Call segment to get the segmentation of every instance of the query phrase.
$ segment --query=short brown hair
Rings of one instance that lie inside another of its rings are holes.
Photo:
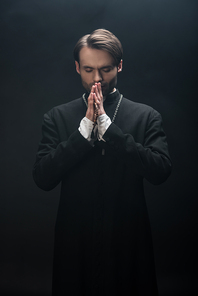
[[[74,58],[79,64],[79,53],[82,48],[86,46],[86,47],[93,48],[101,50],[104,50],[110,53],[114,59],[116,64],[116,66],[118,66],[122,58],[123,54],[123,49],[121,43],[117,37],[114,34],[107,30],[103,29],[98,29],[89,34],[88,34],[80,38],[78,42],[76,44],[73,52],[74,56]]]

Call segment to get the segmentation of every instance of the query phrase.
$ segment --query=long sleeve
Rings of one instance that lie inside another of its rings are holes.
[[[88,141],[83,137],[77,129],[72,133],[66,141],[60,141],[58,132],[55,124],[48,114],[45,113],[42,128],[42,139],[39,145],[35,164],[33,170],[33,176],[34,180],[38,187],[44,190],[50,190],[54,188],[61,180],[63,175],[84,157],[92,148]]]
[[[124,160],[127,166],[130,166],[133,172],[146,178],[150,182],[154,184],[159,184],[163,182],[167,179],[171,172],[171,164],[170,157],[168,151],[168,146],[166,141],[166,137],[162,127],[162,122],[161,115],[157,111],[153,110],[148,121],[144,136],[144,144],[136,143],[132,134],[124,134],[120,128],[113,123],[109,127],[103,137],[107,144],[112,148],[112,152],[116,153],[118,157],[122,157]]]

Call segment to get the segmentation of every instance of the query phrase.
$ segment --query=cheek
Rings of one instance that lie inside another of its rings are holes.
[[[109,82],[115,79],[117,75],[117,72],[116,71],[112,73],[108,73],[107,76],[106,74],[104,78],[106,79],[103,79]]]
[[[89,75],[86,74],[82,74],[81,77],[82,81],[83,81],[88,84],[89,84],[90,80],[90,79]]]
[[[105,80],[109,83],[110,83],[116,80],[117,75],[116,74],[114,75],[109,76],[107,80]]]

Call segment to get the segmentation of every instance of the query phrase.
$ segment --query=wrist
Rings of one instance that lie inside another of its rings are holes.
[[[107,113],[104,111],[104,109],[98,111],[98,116],[105,114]]]
[[[87,112],[85,116],[87,118],[93,122],[93,114],[91,114]]]

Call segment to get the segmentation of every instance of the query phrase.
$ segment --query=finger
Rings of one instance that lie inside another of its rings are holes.
[[[98,87],[96,82],[95,84],[95,92],[97,99],[99,94],[98,91]]]
[[[95,85],[92,85],[91,92],[94,93],[95,91]]]
[[[86,114],[86,116],[89,120],[94,121],[94,109],[95,111],[94,102],[93,93],[91,92],[88,98],[88,106]]]
[[[98,83],[95,88],[95,92],[97,101],[96,100],[97,104],[100,104],[101,100],[101,98],[99,94],[98,85]]]
[[[95,91],[94,85],[92,85],[90,93],[88,99],[91,97],[91,93],[94,93]]]
[[[97,94],[93,93],[93,98],[94,102],[93,106],[94,104],[94,109],[97,114],[98,110],[98,107],[96,95]]]
[[[93,93],[91,92],[88,98],[88,108],[93,108],[94,98],[93,97]]]
[[[93,93],[93,103],[96,103],[97,105],[97,98],[96,93]]]
[[[97,83],[97,86],[98,96],[100,100],[100,102],[103,98],[102,90],[101,85],[101,83]]]
[[[99,94],[101,98],[102,100],[103,98],[102,89],[101,84],[102,83],[98,83],[98,88]]]

